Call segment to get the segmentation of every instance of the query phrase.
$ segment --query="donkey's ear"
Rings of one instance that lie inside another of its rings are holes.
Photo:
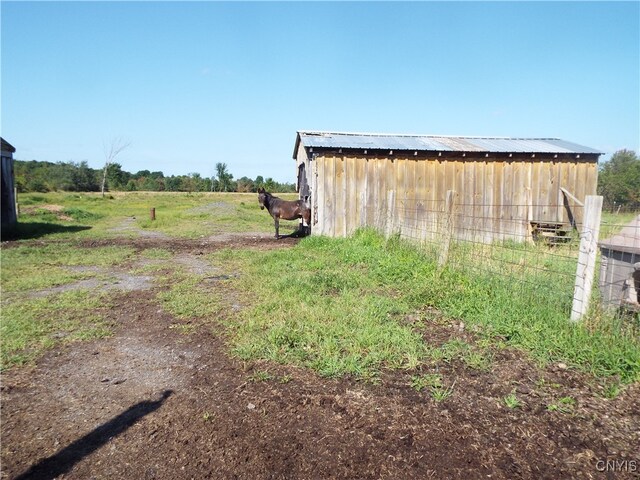
[[[259,187],[257,191],[259,193],[263,193],[265,192],[264,188],[260,187]]]

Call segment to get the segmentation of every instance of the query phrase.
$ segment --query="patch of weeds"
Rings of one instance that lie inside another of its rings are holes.
[[[207,411],[202,414],[202,418],[204,422],[210,422],[214,420],[215,416],[216,415]]]
[[[100,219],[104,217],[104,215],[87,211],[79,208],[69,207],[62,210],[62,213],[72,218],[76,221],[92,221]]]
[[[220,312],[221,308],[220,299],[216,293],[201,286],[202,277],[198,276],[190,276],[170,285],[169,290],[161,292],[157,295],[160,301],[163,309],[174,316],[180,319],[203,318],[210,317]]]
[[[437,387],[431,387],[430,390],[431,397],[437,402],[442,402],[449,398],[453,394],[453,390],[455,385],[455,381],[450,387],[441,386]]]
[[[465,354],[462,358],[463,363],[469,368],[480,371],[487,371],[491,368],[492,359],[490,355],[479,351],[469,351],[466,355]]]
[[[547,382],[545,378],[544,377],[540,377],[540,378],[536,380],[535,385],[538,388],[544,388],[547,384]]]
[[[249,381],[254,382],[262,382],[271,380],[274,378],[269,372],[265,371],[254,371],[248,378]]]
[[[440,348],[429,346],[426,350],[426,357],[430,359],[433,364],[436,364],[444,360],[445,356],[445,355],[444,351]]]
[[[19,303],[5,304],[2,309],[2,320],[0,324],[1,348],[1,368],[26,363],[38,357],[47,349],[61,343],[100,338],[110,335],[112,326],[105,321],[104,316],[111,306],[106,295],[84,290],[62,292],[55,296],[23,300]]]
[[[279,383],[284,384],[286,384],[292,381],[292,376],[287,374],[279,378]]]
[[[466,342],[462,340],[458,339],[453,339],[443,344],[441,348],[443,355],[443,359],[446,363],[450,363],[454,360],[461,360],[467,356],[470,351],[470,345]]]
[[[197,328],[195,324],[189,323],[174,323],[169,326],[170,329],[173,329],[184,335],[189,335],[195,332]]]
[[[558,401],[547,405],[547,411],[557,411],[561,413],[570,413],[574,410],[576,403],[575,399],[569,396],[565,396],[558,399]]]
[[[172,258],[173,255],[171,251],[165,249],[159,248],[150,248],[142,251],[139,255],[143,258],[150,259],[162,259],[164,260]]]
[[[380,385],[381,383],[380,373],[377,371],[364,370],[360,375],[360,379],[366,383],[368,383],[372,385]]]
[[[415,391],[420,392],[426,388],[443,388],[442,375],[435,373],[431,373],[427,374],[412,376],[410,385]]]
[[[618,397],[622,392],[624,388],[621,384],[616,382],[613,382],[606,385],[602,393],[602,397],[609,399],[614,399]]]
[[[418,392],[428,388],[431,398],[437,402],[441,402],[450,397],[453,393],[455,382],[449,387],[446,387],[443,381],[442,375],[435,373],[429,373],[431,374],[416,375],[411,378],[410,386]]]
[[[504,403],[508,408],[513,409],[519,408],[522,406],[522,402],[516,397],[515,392],[511,392],[511,393],[504,397],[503,400]]]

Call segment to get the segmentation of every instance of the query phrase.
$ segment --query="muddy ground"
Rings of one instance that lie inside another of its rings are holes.
[[[253,479],[387,478],[394,479],[640,478],[640,386],[629,387],[615,399],[605,399],[600,383],[561,364],[540,369],[515,349],[496,349],[490,371],[478,371],[455,362],[436,366],[438,372],[455,381],[452,396],[438,403],[425,391],[418,392],[410,386],[411,372],[384,372],[378,385],[351,378],[325,379],[306,369],[262,363],[243,363],[230,356],[223,328],[210,325],[187,334],[175,328],[176,319],[162,310],[156,298],[157,288],[150,281],[131,288],[113,289],[114,307],[109,314],[115,333],[107,339],[72,344],[50,351],[33,366],[10,369],[2,374],[1,410],[2,432],[2,479],[203,479],[208,478]],[[224,246],[265,249],[291,247],[297,239],[274,240],[265,235],[251,234],[201,239],[194,241],[151,237],[114,240],[141,249],[158,247],[171,249],[177,261],[190,266],[196,275],[208,272],[198,256]],[[428,321],[423,333],[430,343],[438,344],[454,338],[474,339],[457,321],[445,321],[434,312],[424,311]],[[508,408],[503,398],[513,392],[522,403],[518,408]],[[80,242],[80,249],[115,242],[110,240]],[[562,405],[559,398],[573,398],[576,404]],[[213,281],[210,288],[229,288]]]

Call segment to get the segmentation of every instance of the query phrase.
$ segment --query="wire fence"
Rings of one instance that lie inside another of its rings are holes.
[[[602,306],[618,308],[624,302],[623,298],[639,300],[640,282],[640,215],[635,229],[628,226],[626,222],[635,218],[633,213],[607,212],[601,222],[602,209],[601,196],[596,206],[573,205],[568,209],[566,204],[548,205],[501,205],[456,202],[455,193],[443,200],[429,200],[417,198],[387,199],[387,206],[378,212],[377,226],[388,235],[398,235],[417,244],[443,268],[459,270],[481,278],[493,285],[507,286],[515,295],[527,297],[534,307],[547,306],[563,312],[574,320],[581,318],[587,310],[590,298],[599,299]],[[619,253],[609,249],[600,256],[598,242],[601,224],[603,233],[612,238],[627,227],[628,243],[638,250]],[[539,212],[533,217],[530,212]],[[633,308],[633,302],[626,301]]]

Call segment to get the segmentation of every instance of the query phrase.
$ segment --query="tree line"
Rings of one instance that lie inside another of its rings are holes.
[[[295,192],[295,183],[282,183],[259,175],[254,180],[245,176],[235,180],[225,163],[216,164],[216,174],[211,177],[203,177],[198,173],[166,176],[160,171],[141,170],[135,173],[126,172],[119,163],[110,163],[107,168],[106,177],[106,191],[164,191],[187,192],[255,192],[261,187],[269,191],[282,192]],[[94,169],[89,167],[86,161],[80,162],[50,162],[33,160],[29,161],[16,160],[14,164],[15,184],[19,192],[42,192],[59,191],[100,192],[103,173],[102,169]]]
[[[598,194],[603,196],[605,205],[613,210],[616,208],[623,207],[634,209],[640,208],[640,159],[634,151],[623,149],[615,153],[609,161],[600,166],[598,181]]]

